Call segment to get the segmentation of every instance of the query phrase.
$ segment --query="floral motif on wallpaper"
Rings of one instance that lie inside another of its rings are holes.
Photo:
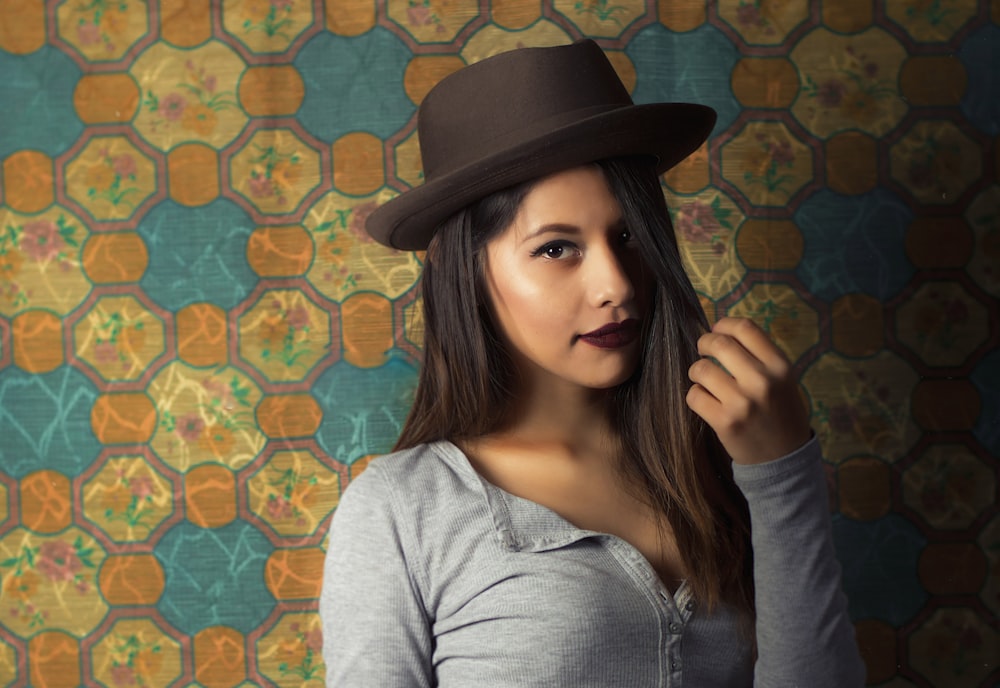
[[[230,47],[212,40],[196,48],[181,50],[160,42],[153,44],[136,59],[129,71],[141,91],[141,105],[133,122],[134,129],[152,145],[167,152],[179,143],[200,142],[216,148],[222,148],[238,136],[248,120],[236,97],[238,81],[247,66]]]
[[[11,316],[30,308],[47,309],[60,314],[67,314],[84,299],[90,290],[90,285],[81,268],[80,251],[89,234],[84,223],[64,209],[54,206],[38,215],[22,215],[0,207],[0,314]]]
[[[888,132],[900,122],[909,108],[899,92],[899,73],[908,54],[897,39],[879,28],[871,28],[853,35],[838,35],[826,29],[816,29],[803,38],[790,55],[799,70],[802,83],[801,95],[792,106],[792,111],[803,126],[816,136],[826,138],[840,131],[858,129],[874,136],[880,136]]]
[[[108,608],[97,588],[97,574],[106,555],[92,537],[74,526],[54,536],[38,535],[21,528],[15,529],[0,539],[0,611],[5,626],[20,637],[29,637],[38,631],[53,628],[64,629],[78,636],[88,633],[100,622]]]

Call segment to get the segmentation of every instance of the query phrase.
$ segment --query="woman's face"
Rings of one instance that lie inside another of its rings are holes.
[[[578,167],[543,178],[528,191],[512,224],[486,244],[485,278],[496,322],[525,382],[533,384],[566,384],[593,389],[606,389],[624,382],[634,371],[642,344],[640,340],[649,287],[637,246],[623,222],[620,206],[611,192],[599,166]]]

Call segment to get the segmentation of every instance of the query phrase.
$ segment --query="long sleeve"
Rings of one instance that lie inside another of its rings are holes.
[[[434,684],[430,658],[433,646],[429,623],[420,600],[416,572],[407,555],[415,540],[405,529],[411,525],[396,517],[391,491],[373,464],[347,488],[332,521],[320,603],[323,634],[323,654],[327,669],[326,685],[332,688],[425,688]]]
[[[834,552],[826,486],[822,472],[818,440],[814,438],[796,452],[771,462],[751,466],[734,464],[734,478],[748,500],[751,518],[756,598],[758,658],[754,671],[754,686],[770,688],[850,688],[864,686],[865,670],[847,613],[847,602],[841,587],[841,571]]]

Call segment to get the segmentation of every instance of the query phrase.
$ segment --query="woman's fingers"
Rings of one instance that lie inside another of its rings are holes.
[[[698,340],[698,350],[704,356],[690,367],[689,376],[693,384],[687,395],[688,406],[712,427],[734,460],[744,463],[762,462],[780,457],[794,450],[809,438],[808,420],[788,361],[762,330],[749,321],[726,317]]]
[[[766,333],[751,320],[743,318],[723,317],[712,328],[711,333],[721,335],[739,343],[744,351],[755,360],[760,362],[767,369],[777,374],[785,374],[791,366],[783,352],[777,347]]]

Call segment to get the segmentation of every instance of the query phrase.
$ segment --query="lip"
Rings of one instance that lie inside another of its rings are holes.
[[[593,346],[604,349],[612,349],[621,348],[635,341],[639,334],[639,320],[632,318],[619,322],[612,322],[590,332],[579,335],[579,339]]]

